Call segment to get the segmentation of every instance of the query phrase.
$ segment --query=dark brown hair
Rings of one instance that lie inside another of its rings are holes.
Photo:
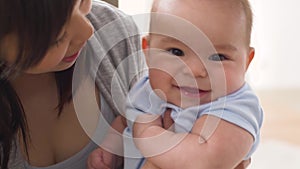
[[[27,138],[28,138],[26,118],[22,105],[15,91],[10,83],[11,78],[15,77],[19,72],[37,64],[42,60],[49,48],[57,38],[62,28],[71,16],[76,0],[0,0],[0,21],[1,25],[0,30],[0,47],[3,42],[5,37],[9,35],[13,35],[17,37],[16,56],[17,58],[14,64],[8,66],[4,58],[6,58],[3,51],[6,49],[0,49],[0,169],[7,169],[11,151],[16,142],[17,134],[20,134],[25,144],[25,149],[27,153]],[[64,103],[69,102],[72,96],[71,87],[72,73],[72,68],[65,71],[55,73],[58,90],[59,99],[58,114],[59,115],[63,107]]]

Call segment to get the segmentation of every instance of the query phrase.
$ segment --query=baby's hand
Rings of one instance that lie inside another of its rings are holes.
[[[87,163],[88,169],[113,169],[117,167],[115,166],[121,165],[120,160],[117,156],[101,148],[97,148],[99,149],[94,150],[90,155]]]

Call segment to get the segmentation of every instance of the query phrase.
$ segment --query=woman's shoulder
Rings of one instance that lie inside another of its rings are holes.
[[[112,5],[102,1],[93,1],[93,3],[91,11],[89,15],[88,14],[88,19],[90,20],[96,31],[104,26],[113,22],[116,24],[124,24],[129,27],[132,26],[132,28],[135,28],[135,26],[131,17],[120,10],[116,7]]]

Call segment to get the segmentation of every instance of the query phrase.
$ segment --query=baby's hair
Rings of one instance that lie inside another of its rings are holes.
[[[233,2],[235,2],[240,3],[241,7],[245,14],[246,18],[247,39],[249,45],[251,40],[251,36],[253,21],[253,14],[251,6],[249,0],[233,0]],[[163,0],[153,0],[152,6],[151,8],[151,12],[157,12],[157,10],[159,6],[159,3]]]
[[[246,23],[247,35],[248,43],[250,44],[251,39],[251,35],[253,22],[253,14],[251,6],[249,2],[249,0],[236,0],[239,1],[242,5],[244,13],[245,11],[246,19]]]

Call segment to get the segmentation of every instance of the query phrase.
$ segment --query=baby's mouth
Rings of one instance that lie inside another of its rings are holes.
[[[181,92],[182,93],[186,96],[191,97],[198,97],[198,98],[203,96],[211,92],[211,90],[204,90],[196,88],[190,87],[178,87]]]

